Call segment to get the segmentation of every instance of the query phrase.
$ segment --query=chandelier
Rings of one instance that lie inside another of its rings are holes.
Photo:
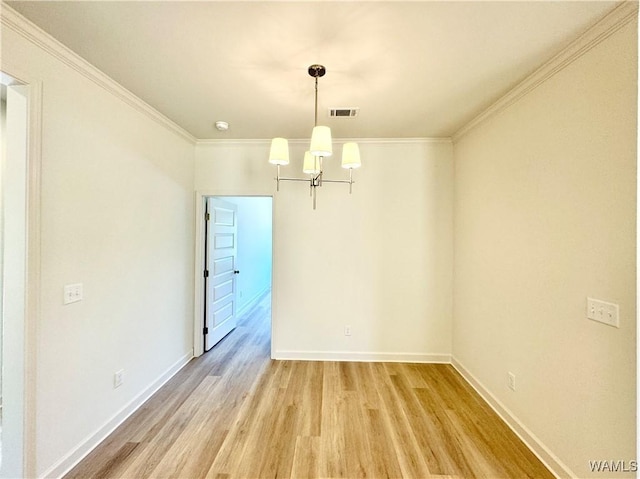
[[[315,118],[309,150],[305,152],[303,162],[303,173],[309,175],[307,178],[280,177],[280,167],[289,164],[289,155],[288,140],[284,138],[272,138],[269,159],[269,163],[276,165],[277,169],[276,185],[279,192],[281,181],[289,181],[308,182],[314,210],[316,209],[316,189],[326,183],[344,183],[349,185],[349,193],[352,194],[353,182],[353,169],[360,167],[361,163],[358,143],[348,142],[343,144],[341,167],[349,170],[349,180],[335,180],[324,178],[323,171],[323,159],[333,155],[331,131],[329,126],[318,126],[318,78],[325,75],[326,69],[323,65],[313,64],[308,69],[309,75],[315,79]]]

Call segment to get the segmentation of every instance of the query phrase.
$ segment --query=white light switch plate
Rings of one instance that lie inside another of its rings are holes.
[[[619,328],[619,305],[591,298],[587,298],[587,318],[596,321],[618,328]]]
[[[70,284],[64,286],[64,303],[65,305],[83,300],[83,285],[80,283],[76,284]]]

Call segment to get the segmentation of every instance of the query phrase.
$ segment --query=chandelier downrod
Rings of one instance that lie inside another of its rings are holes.
[[[315,109],[314,126],[317,126],[318,122],[318,77],[316,77],[315,80]]]
[[[322,65],[316,64],[312,64],[308,69],[309,75],[315,78],[315,109],[314,126],[317,126],[318,114],[318,78],[324,76],[326,73],[326,68]]]

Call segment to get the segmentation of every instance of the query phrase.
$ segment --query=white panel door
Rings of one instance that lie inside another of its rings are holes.
[[[210,349],[236,327],[236,276],[239,272],[236,268],[237,246],[237,206],[217,198],[207,198],[207,215],[205,283],[205,351]]]

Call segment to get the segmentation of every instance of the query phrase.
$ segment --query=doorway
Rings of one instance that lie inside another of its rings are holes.
[[[1,156],[0,181],[0,311],[1,315],[0,328],[0,478],[21,477],[25,476],[25,421],[27,417],[25,403],[30,399],[25,393],[25,371],[26,331],[28,308],[28,289],[29,193],[29,112],[30,88],[3,73],[0,77],[0,144]]]
[[[273,255],[273,200],[271,196],[236,196],[200,195],[199,201],[201,209],[200,230],[197,234],[198,270],[201,281],[195,287],[200,298],[196,298],[196,322],[194,338],[194,356],[198,356],[199,346],[202,352],[208,351],[228,335],[232,335],[237,325],[242,325],[260,304],[271,303]],[[269,318],[269,337],[271,334],[271,318]],[[200,315],[200,328],[198,322],[198,312]]]

